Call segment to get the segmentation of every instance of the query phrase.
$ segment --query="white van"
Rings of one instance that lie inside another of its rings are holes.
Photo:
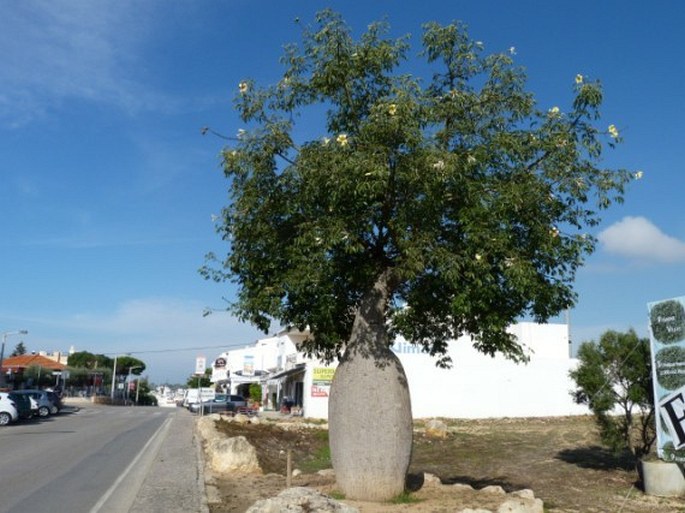
[[[185,391],[182,406],[188,408],[192,404],[196,404],[200,402],[200,397],[202,402],[211,401],[215,398],[215,392],[214,388],[206,387],[199,388],[190,388]]]

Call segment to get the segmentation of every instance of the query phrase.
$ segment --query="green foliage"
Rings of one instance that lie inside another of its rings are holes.
[[[658,382],[661,386],[668,390],[675,390],[685,385],[685,348],[677,346],[663,348],[655,354],[655,361],[657,365],[656,373]]]
[[[118,356],[116,363],[116,371],[117,375],[127,375],[125,374],[141,375],[145,371],[146,365],[144,362],[136,358],[129,356]]]
[[[81,387],[86,386],[91,384],[92,379],[90,375],[90,371],[85,368],[74,368],[68,367],[67,370],[69,373],[69,385],[75,387]]]
[[[658,342],[667,343],[671,343],[679,341],[685,338],[685,309],[679,301],[673,300],[667,300],[656,305],[651,309],[650,316],[650,321],[653,335]]]
[[[113,366],[113,359],[101,354],[95,354],[85,351],[81,351],[70,354],[68,358],[68,366],[74,368],[100,369],[104,369],[106,368],[111,370]]]
[[[346,499],[345,494],[338,490],[332,490],[329,494],[331,498],[335,499],[336,500],[342,500]]]
[[[188,378],[185,386],[189,388],[208,387],[212,386],[211,380],[212,368],[206,368],[203,376],[192,375]]]
[[[298,462],[298,466],[304,473],[315,473],[321,470],[331,468],[332,464],[330,446],[327,444],[319,448],[313,453],[308,456],[307,459]]]
[[[579,347],[578,357],[580,362],[578,367],[569,373],[578,388],[571,393],[578,404],[587,404],[595,416],[603,442],[617,453],[628,448],[638,458],[648,453],[655,439],[653,392],[649,343],[647,338],[638,338],[633,329],[625,333],[606,331],[600,338],[599,344],[592,342],[585,342]]]
[[[406,490],[400,494],[392,499],[390,503],[397,504],[412,504],[416,503],[421,502],[421,499],[417,498],[410,492]]]
[[[27,350],[22,340],[15,347],[15,348],[10,355],[11,357],[18,356],[26,354]]]
[[[256,383],[252,383],[249,387],[249,395],[250,399],[254,402],[261,402],[262,400],[262,387],[260,384]]]
[[[138,379],[136,382],[136,387],[140,387],[137,390],[131,393],[131,397],[133,398],[137,397],[138,401],[137,404],[143,406],[157,406],[158,401],[154,395],[149,392],[151,392],[149,384],[146,378],[142,380]]]
[[[229,255],[222,260],[211,254],[201,272],[207,279],[235,281],[239,290],[233,313],[267,331],[273,318],[299,329],[310,328],[312,335],[302,348],[325,358],[335,358],[347,342],[360,298],[382,278],[391,294],[385,314],[392,329],[447,363],[447,342],[467,332],[474,335],[476,348],[490,355],[499,351],[514,359],[526,359],[521,347],[506,328],[525,314],[541,322],[574,304],[574,274],[596,243],[584,230],[600,223],[600,211],[622,197],[631,172],[599,168],[603,148],[621,142],[616,128],[598,126],[603,95],[599,82],[576,76],[572,105],[562,110],[554,106],[538,106],[526,87],[526,76],[509,53],[487,53],[483,44],[470,38],[463,23],[423,25],[423,56],[434,73],[428,78],[411,75],[402,70],[409,53],[408,36],[391,40],[385,23],[375,23],[357,40],[339,15],[327,9],[317,15],[315,26],[304,30],[301,44],[285,47],[283,76],[276,84],[261,89],[251,79],[241,82],[235,103],[244,124],[232,146],[223,151],[224,172],[230,183],[230,204],[224,208],[216,230],[230,245]],[[318,129],[320,136],[300,140]]]
[[[36,365],[31,365],[24,370],[22,377],[25,382],[31,382],[33,387],[41,387],[52,386],[55,382],[55,378],[52,374],[52,370]]]

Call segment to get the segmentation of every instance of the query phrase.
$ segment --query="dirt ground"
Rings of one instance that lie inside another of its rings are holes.
[[[449,426],[447,439],[430,439],[424,434],[422,421],[416,421],[410,476],[420,479],[424,472],[438,476],[443,484],[467,484],[478,490],[489,485],[499,485],[509,492],[528,488],[544,501],[546,513],[606,512],[611,513],[668,513],[685,512],[685,500],[647,496],[639,488],[639,478],[629,458],[616,456],[600,446],[592,417],[563,417],[558,418],[465,420],[443,419]],[[278,422],[262,421],[258,424],[239,424],[220,420],[216,426],[227,436],[244,435],[257,450],[263,476],[213,476],[218,497],[210,498],[210,513],[242,513],[257,500],[275,496],[286,487],[286,455],[289,447],[292,457],[292,467],[303,472],[292,480],[292,486],[310,486],[357,508],[364,513],[430,513],[459,511],[465,508],[497,508],[480,494],[452,486],[425,486],[411,493],[402,502],[377,504],[347,501],[336,491],[334,478],[317,474],[320,469],[331,468],[326,428],[294,428],[303,419],[285,418]]]

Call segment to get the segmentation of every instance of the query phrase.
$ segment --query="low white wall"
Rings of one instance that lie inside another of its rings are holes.
[[[567,374],[575,364],[573,360],[538,359],[526,365],[480,355],[475,355],[466,361],[456,361],[451,369],[436,368],[433,359],[426,355],[400,355],[408,379],[412,401],[412,411],[414,418],[433,417],[474,418],[555,416],[589,414],[587,407],[575,404],[569,394],[573,384]]]
[[[412,411],[415,418],[440,416],[462,418],[519,417],[577,415],[591,413],[586,406],[575,404],[569,392],[575,387],[568,373],[577,365],[577,361],[569,357],[567,324],[541,324],[523,322],[509,328],[525,348],[530,360],[527,364],[518,364],[499,355],[492,357],[474,350],[470,336],[449,343],[448,354],[452,360],[452,367],[448,369],[436,368],[434,359],[425,354],[406,351],[407,345],[395,344],[407,375],[412,399]]]

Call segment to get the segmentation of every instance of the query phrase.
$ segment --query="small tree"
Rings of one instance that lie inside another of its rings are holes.
[[[588,405],[595,417],[599,428],[602,441],[615,452],[629,449],[637,460],[649,452],[655,440],[653,390],[649,339],[638,337],[633,329],[625,333],[610,330],[601,335],[599,343],[584,342],[578,350],[579,366],[569,374],[578,387],[571,393],[577,403]]]
[[[26,383],[30,382],[32,387],[45,387],[54,385],[55,379],[52,374],[52,370],[36,365],[31,365],[24,370],[22,378]]]
[[[26,354],[27,350],[22,340],[15,347],[15,348],[11,354],[10,357],[18,356]]]
[[[190,376],[187,380],[186,385],[188,388],[209,387],[212,385],[211,380],[212,368],[207,368],[202,376],[199,376],[195,374]]]
[[[252,402],[257,403],[261,403],[262,399],[262,386],[257,383],[252,383],[249,387],[249,397]]]
[[[316,26],[303,31],[302,44],[286,46],[283,77],[270,87],[258,87],[251,79],[239,83],[236,102],[243,124],[233,144],[223,152],[224,173],[230,179],[231,203],[224,209],[217,229],[230,246],[229,256],[202,270],[207,278],[233,280],[238,284],[237,315],[267,331],[273,319],[311,333],[301,348],[327,359],[340,358],[329,400],[330,447],[338,486],[351,499],[386,500],[403,492],[412,446],[412,413],[407,379],[398,357],[388,348],[399,333],[447,365],[448,341],[469,332],[477,349],[490,355],[500,352],[516,360],[526,359],[522,347],[506,328],[526,314],[541,322],[574,304],[574,274],[596,242],[584,231],[600,221],[599,211],[622,199],[625,183],[641,174],[599,167],[603,148],[621,141],[617,127],[597,125],[603,95],[599,83],[576,74],[571,106],[536,105],[522,69],[514,65],[513,52],[486,53],[483,43],[471,39],[462,23],[424,25],[422,54],[431,70],[425,78],[401,68],[409,58],[409,37],[389,38],[386,23],[373,23],[357,40],[339,15],[327,9],[318,15]],[[363,396],[373,415],[360,415],[358,400]]]
[[[147,379],[137,379],[135,382],[135,386],[134,390],[130,395],[137,398],[137,404],[144,406],[157,405],[157,400],[155,396],[151,393],[150,385]]]

